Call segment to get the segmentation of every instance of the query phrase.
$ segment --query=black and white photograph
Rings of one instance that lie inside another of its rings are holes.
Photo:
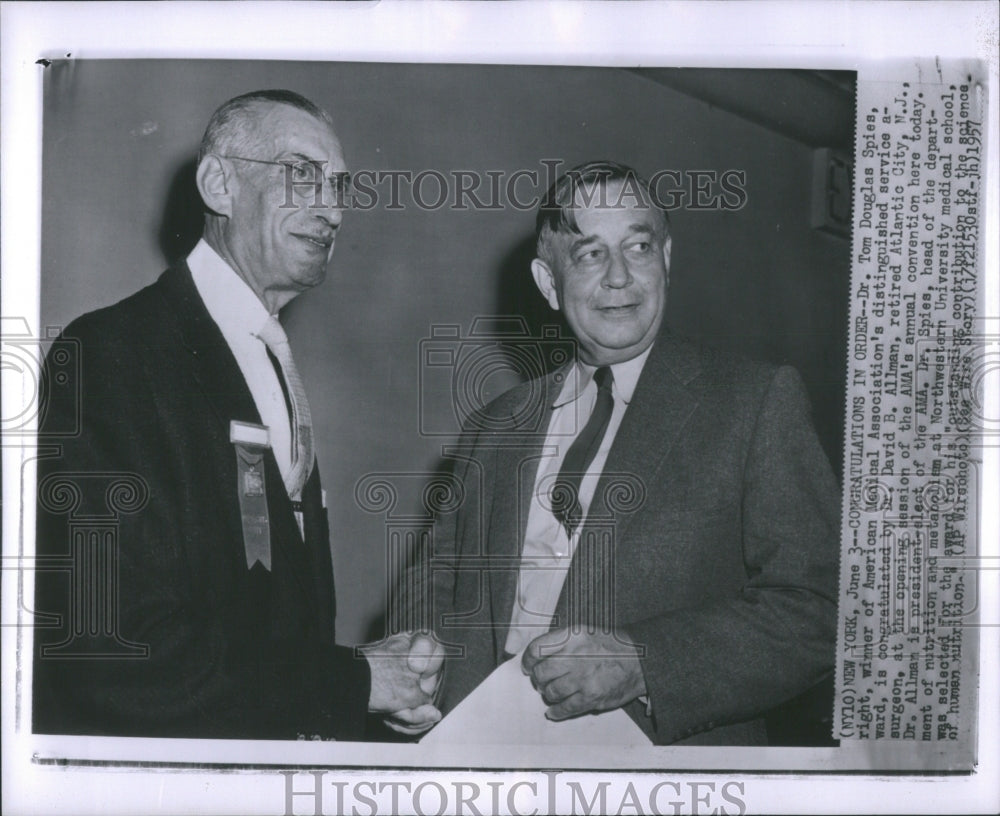
[[[911,785],[946,779],[963,811],[989,812],[987,764],[996,781],[996,589],[995,514],[997,361],[995,188],[995,61],[957,35],[940,53],[816,55],[790,46],[769,55],[656,54],[649,34],[609,32],[603,52],[580,52],[616,19],[633,27],[694,15],[698,4],[253,4],[229,47],[204,38],[237,10],[228,4],[120,4],[133,45],[50,46],[23,3],[4,3],[6,48],[14,22],[29,41],[5,67],[4,108],[35,112],[4,140],[4,795],[18,812],[488,813],[719,813],[853,811],[900,773]],[[842,3],[816,3],[805,17],[855,32]],[[875,812],[949,812],[941,801],[902,801],[869,801]],[[144,50],[145,21],[164,22],[164,45]],[[202,27],[189,45],[164,6]],[[501,5],[521,21],[490,36]],[[6,792],[16,762],[32,781]],[[772,20],[783,4],[746,4]],[[964,22],[987,6],[960,2]]]

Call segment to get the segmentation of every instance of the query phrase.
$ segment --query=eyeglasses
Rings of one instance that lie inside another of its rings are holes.
[[[230,155],[222,155],[221,158],[244,161],[263,165],[282,166],[290,170],[292,184],[321,184],[324,178],[322,171],[326,161],[308,159],[275,161]],[[335,195],[346,193],[351,185],[351,174],[345,171],[331,174],[325,177]]]

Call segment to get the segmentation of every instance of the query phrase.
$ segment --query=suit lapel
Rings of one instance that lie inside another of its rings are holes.
[[[234,419],[260,424],[260,416],[241,371],[221,332],[209,314],[194,284],[188,266],[183,263],[162,275],[163,294],[171,314],[175,315],[182,345],[189,353],[193,361],[190,369],[199,389],[208,400],[219,423],[223,426],[228,439],[230,421]]]
[[[614,551],[623,544],[628,528],[646,500],[646,486],[652,483],[658,471],[669,464],[670,453],[699,402],[687,386],[699,373],[700,367],[695,350],[688,344],[665,334],[658,339],[647,360],[597,485],[572,563],[557,606],[557,625],[583,617],[591,620],[603,610],[614,611],[614,602],[606,594],[624,583],[621,578],[613,580]]]
[[[224,337],[207,310],[196,288],[186,262],[165,272],[160,280],[168,312],[176,317],[180,342],[191,358],[190,371],[196,386],[210,404],[216,419],[221,437],[228,442],[230,423],[234,419],[260,425],[261,417],[237,362]],[[284,559],[290,564],[303,593],[314,609],[318,609],[308,552],[303,542],[273,451],[269,450],[265,457],[265,477],[272,546],[281,549]],[[242,529],[237,538],[242,543]]]

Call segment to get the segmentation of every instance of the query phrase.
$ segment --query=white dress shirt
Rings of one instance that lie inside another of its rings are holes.
[[[268,427],[270,444],[283,478],[290,471],[292,463],[292,438],[289,416],[280,381],[267,353],[266,345],[257,335],[269,317],[267,309],[245,281],[202,239],[187,258],[195,286],[213,320],[218,326],[236,360],[250,391],[264,425]]]
[[[553,410],[533,488],[518,579],[517,589],[505,651],[516,655],[532,640],[548,630],[600,476],[650,350],[648,349],[637,357],[611,366],[614,379],[612,392],[614,403],[612,414],[599,449],[581,482],[579,496],[583,519],[571,539],[552,511],[549,494],[570,447],[587,422],[596,402],[597,387],[593,379],[595,367],[578,362],[569,369],[565,384],[553,404]]]

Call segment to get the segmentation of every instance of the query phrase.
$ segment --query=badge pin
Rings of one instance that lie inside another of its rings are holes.
[[[250,497],[258,497],[264,495],[264,480],[262,471],[256,467],[252,467],[243,473],[243,491],[245,496]]]

